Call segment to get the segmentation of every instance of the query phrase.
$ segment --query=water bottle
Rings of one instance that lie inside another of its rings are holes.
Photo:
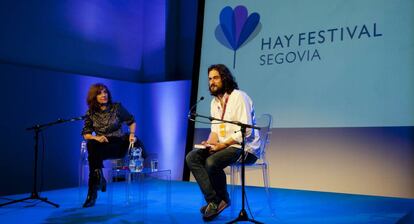
[[[142,171],[144,167],[144,160],[142,156],[142,149],[138,147],[136,151],[137,153],[136,161],[135,162],[135,166],[136,172],[142,172]]]
[[[138,147],[132,147],[130,153],[129,168],[131,172],[140,172],[143,170],[144,160],[142,157],[142,149]]]
[[[129,160],[129,169],[131,172],[135,172],[135,154],[136,154],[134,149],[133,148],[129,149],[132,151],[130,151]]]

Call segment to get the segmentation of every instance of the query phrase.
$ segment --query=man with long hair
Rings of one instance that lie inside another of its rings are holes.
[[[89,90],[87,98],[88,111],[86,113],[82,134],[85,140],[88,140],[87,144],[89,168],[88,195],[82,207],[93,207],[97,198],[97,190],[106,191],[106,181],[102,172],[103,164],[103,160],[113,158],[120,158],[124,157],[128,149],[129,143],[136,141],[135,134],[136,124],[133,116],[119,103],[113,103],[110,91],[104,84],[98,83],[92,85]],[[123,122],[129,126],[129,134],[123,134],[122,127]]]
[[[198,147],[187,154],[186,161],[198,184],[203,194],[207,204],[199,209],[205,221],[209,221],[213,219],[221,212],[230,205],[230,199],[227,191],[226,176],[223,169],[238,160],[242,154],[241,144],[242,138],[240,130],[240,126],[227,123],[212,122],[211,131],[207,140],[202,142],[203,147]],[[219,64],[209,66],[208,71],[209,90],[213,98],[211,102],[211,117],[232,121],[236,121],[247,124],[255,124],[255,116],[252,101],[248,95],[242,91],[238,89],[238,85],[230,71],[225,65]],[[257,159],[257,155],[260,145],[258,133],[251,129],[247,129],[245,147],[246,155],[246,163],[254,163]]]

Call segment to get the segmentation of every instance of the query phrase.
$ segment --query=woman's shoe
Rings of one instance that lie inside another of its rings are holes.
[[[88,194],[86,199],[83,205],[84,208],[91,207],[95,205],[97,197],[97,193],[99,185],[99,173],[97,170],[99,169],[94,169],[96,170],[90,171],[89,175],[88,186]]]
[[[86,199],[83,205],[83,208],[91,207],[95,205],[97,197],[97,189],[96,185],[89,187],[88,190],[88,194]]]
[[[104,181],[102,185],[101,190],[102,192],[106,192],[107,184],[106,180],[104,179],[103,178]]]

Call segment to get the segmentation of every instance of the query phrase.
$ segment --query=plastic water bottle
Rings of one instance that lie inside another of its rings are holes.
[[[143,169],[144,160],[142,157],[142,149],[138,147],[134,147],[132,148],[131,148],[129,164],[129,168],[131,172],[141,172]]]
[[[137,172],[142,172],[142,171],[144,167],[144,160],[142,156],[142,149],[138,147],[136,151],[137,151],[137,160],[135,161],[136,171]]]
[[[128,167],[129,165],[129,169],[131,172],[135,172],[135,154],[136,154],[134,150],[134,148],[132,148],[130,152],[129,158],[129,162]]]

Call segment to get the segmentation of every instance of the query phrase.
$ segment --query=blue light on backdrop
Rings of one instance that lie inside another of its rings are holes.
[[[31,133],[24,131],[25,126],[53,121],[59,118],[64,119],[83,115],[87,109],[85,100],[88,89],[92,83],[101,82],[107,85],[113,94],[114,100],[122,103],[136,118],[138,126],[137,133],[151,152],[158,153],[160,157],[160,167],[173,170],[173,178],[181,179],[183,163],[187,121],[185,117],[190,93],[190,81],[172,82],[158,84],[150,83],[143,84],[138,82],[149,82],[170,80],[176,74],[169,74],[166,70],[166,31],[168,10],[181,10],[189,12],[186,3],[178,7],[169,7],[169,0],[127,0],[123,1],[97,0],[59,0],[44,0],[41,5],[38,1],[30,1],[23,4],[11,1],[0,2],[0,71],[2,75],[0,81],[5,84],[0,93],[4,96],[1,117],[8,117],[5,121],[0,123],[3,149],[7,150],[0,164],[0,170],[12,170],[16,172],[0,172],[0,179],[13,181],[6,181],[0,187],[0,194],[22,193],[30,191],[32,170],[33,150]],[[77,167],[82,121],[68,124],[57,125],[46,130],[45,175],[45,189],[59,188],[77,185]],[[191,46],[183,51],[188,53],[174,53],[174,61],[187,57],[192,57]],[[187,35],[193,37],[193,30],[182,27],[179,35]],[[177,38],[175,31],[171,35]],[[166,126],[160,127],[161,122]]]
[[[151,151],[158,153],[160,169],[172,169],[172,178],[180,180],[183,172],[185,147],[186,143],[187,123],[187,111],[189,106],[190,86],[190,81],[179,81],[177,82],[170,82],[156,83],[144,86],[144,91],[145,95],[143,101],[144,108],[146,112],[145,116],[144,125],[145,129],[143,135],[146,142],[147,148],[149,147]]]
[[[8,153],[3,153],[0,165],[0,179],[7,180],[0,187],[2,194],[20,193],[30,191],[32,170],[33,152],[33,134],[24,130],[28,126],[50,122],[60,118],[69,118],[82,115],[87,111],[86,100],[86,94],[91,84],[101,82],[108,86],[112,93],[114,101],[121,102],[135,117],[138,125],[137,134],[143,141],[150,153],[157,153],[159,157],[160,168],[172,170],[173,179],[181,180],[187,126],[186,111],[188,109],[190,89],[190,81],[185,81],[141,84],[62,73],[7,64],[0,64],[1,73],[0,82],[8,84],[1,88],[1,94],[6,98],[2,101],[7,107],[0,111],[2,117],[6,118],[1,124],[1,135],[4,150]],[[44,165],[44,189],[51,189],[75,186],[77,182],[78,172],[79,149],[82,138],[80,134],[82,126],[82,121],[53,126],[44,131],[46,147]],[[13,170],[13,172],[2,172],[6,170]]]

